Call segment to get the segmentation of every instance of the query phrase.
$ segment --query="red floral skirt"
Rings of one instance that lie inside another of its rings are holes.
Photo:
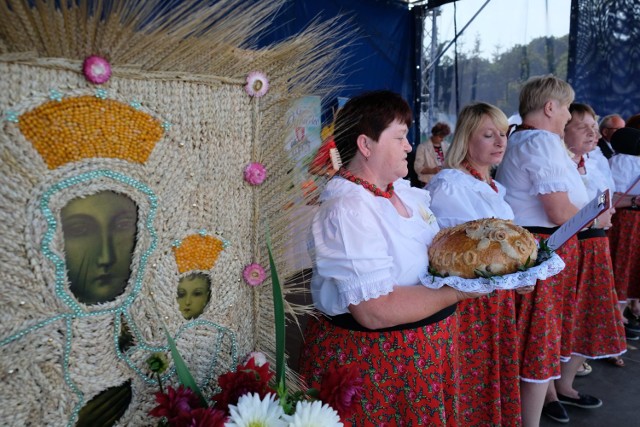
[[[459,332],[458,347],[460,363],[460,387],[459,410],[460,424],[464,426],[521,426],[521,419],[518,354],[514,294],[512,290],[498,291],[491,295],[465,300],[458,304]]]
[[[319,388],[323,374],[341,365],[360,371],[364,382],[363,397],[354,415],[342,422],[347,426],[367,427],[372,426],[458,426],[458,400],[457,317],[453,315],[443,320],[420,328],[389,332],[362,332],[345,329],[334,325],[325,319],[310,319],[305,336],[305,344],[301,356],[300,373],[306,380],[309,386]]]
[[[571,350],[573,323],[573,313],[575,309],[575,291],[577,279],[578,257],[578,238],[574,236],[561,247],[557,252],[566,264],[565,268],[558,274],[544,281],[538,281],[532,292],[524,295],[516,294],[516,318],[519,341],[520,359],[520,379],[529,382],[546,382],[560,377],[560,358],[569,359],[571,355]],[[537,239],[547,238],[548,235],[536,234]]]
[[[573,353],[588,358],[600,358],[619,355],[626,351],[625,333],[620,312],[616,307],[617,297],[615,292],[608,237],[593,237],[579,241],[580,257],[576,303],[576,308],[574,316]]]
[[[640,298],[640,254],[640,210],[621,209],[614,214],[612,221],[612,226],[607,233],[610,241],[611,257],[613,265],[613,272],[615,280],[615,287],[619,302],[623,302],[630,298]]]

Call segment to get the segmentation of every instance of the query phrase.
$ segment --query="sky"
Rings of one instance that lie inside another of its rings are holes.
[[[496,46],[500,44],[500,53],[518,44],[525,44],[535,38],[543,36],[553,36],[560,37],[569,33],[571,0],[491,0],[464,32],[458,40],[458,51],[470,52],[473,48],[477,34],[481,38],[481,57],[490,58],[496,51]],[[440,7],[441,14],[438,18],[438,43],[446,43],[454,39],[454,3],[449,3]],[[460,0],[455,3],[456,7],[457,25],[458,33],[465,26],[486,0]],[[452,56],[454,50],[452,45],[447,54]]]

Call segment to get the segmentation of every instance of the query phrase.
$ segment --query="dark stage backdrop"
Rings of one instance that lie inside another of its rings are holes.
[[[315,19],[329,19],[336,16],[341,16],[341,22],[347,22],[348,27],[354,30],[356,37],[352,44],[343,51],[350,57],[345,68],[344,78],[340,83],[345,85],[339,96],[350,97],[367,90],[386,89],[400,93],[413,107],[414,93],[416,85],[415,34],[414,15],[403,2],[388,0],[327,0],[321,1],[293,0],[286,3],[274,20],[269,33],[260,40],[261,46],[287,38],[297,33]]]
[[[625,119],[632,115],[640,112],[640,0],[572,0],[571,26],[569,48],[568,80],[576,91],[576,100],[590,104],[600,116],[619,112]]]

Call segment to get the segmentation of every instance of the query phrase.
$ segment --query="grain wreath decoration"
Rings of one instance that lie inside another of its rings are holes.
[[[174,363],[158,376],[145,363],[153,354],[168,354],[165,329],[174,340],[202,391],[208,398],[217,392],[216,377],[234,367],[243,355],[256,350],[272,355],[275,350],[271,278],[257,288],[243,285],[243,269],[250,263],[268,264],[263,232],[269,225],[276,259],[287,252],[289,227],[298,220],[282,207],[299,197],[291,188],[291,161],[284,151],[284,141],[291,131],[282,119],[295,100],[310,94],[331,96],[338,87],[333,77],[339,74],[341,46],[348,37],[345,27],[332,20],[314,23],[296,37],[258,49],[255,43],[283,2],[187,1],[168,11],[163,1],[61,2],[0,1],[0,151],[0,238],[4,249],[0,255],[0,302],[3,308],[0,325],[0,418],[9,425],[148,425],[158,383],[177,386]],[[196,315],[180,309],[179,282],[197,272],[211,284],[206,307]],[[247,74],[260,69],[268,79],[268,92],[249,97],[245,89]],[[245,166],[255,161],[263,165],[270,175],[260,186],[247,185],[242,178]],[[92,54],[106,61],[91,60],[88,81],[82,65]],[[90,230],[94,237],[88,242],[81,239]],[[287,306],[291,311],[302,312],[306,307]],[[294,273],[282,268],[283,277]]]

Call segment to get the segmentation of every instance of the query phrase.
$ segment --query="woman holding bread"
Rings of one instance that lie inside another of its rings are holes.
[[[522,88],[520,95],[519,112],[524,122],[511,134],[504,158],[498,169],[496,177],[508,189],[505,198],[514,211],[514,222],[528,229],[540,238],[546,238],[590,201],[584,184],[562,141],[565,126],[571,118],[569,107],[574,98],[574,92],[569,84],[551,75],[530,78]],[[539,427],[542,412],[558,421],[569,422],[568,416],[555,393],[549,386],[551,381],[559,378],[567,364],[559,362],[571,360],[574,301],[577,281],[578,251],[577,238],[574,236],[557,251],[567,266],[562,272],[544,281],[538,281],[532,293],[516,296],[517,331],[519,336],[522,421],[524,427]],[[585,404],[590,404],[593,397],[582,395]]]
[[[412,149],[406,137],[413,117],[406,101],[393,92],[380,91],[362,94],[348,101],[336,117],[335,142],[344,166],[328,183],[320,198],[321,206],[312,223],[309,246],[314,263],[311,287],[314,305],[323,314],[308,324],[300,372],[312,386],[320,386],[323,375],[342,367],[356,372],[357,378],[362,378],[361,399],[354,413],[342,420],[356,425],[407,425],[454,426],[459,424],[457,417],[458,384],[457,367],[457,319],[453,315],[458,301],[471,296],[447,287],[434,290],[421,285],[418,276],[428,268],[427,248],[440,227],[429,209],[430,198],[426,191],[412,187],[402,178],[407,175],[407,155]]]
[[[460,420],[464,426],[520,426],[520,404],[519,372],[514,297],[514,290],[501,290],[476,299],[463,301],[458,305],[460,374]],[[491,169],[501,161],[507,146],[508,121],[503,112],[496,107],[485,103],[474,103],[463,108],[458,115],[453,141],[446,159],[445,168],[434,177],[427,187],[432,199],[431,208],[442,228],[452,227],[468,221],[484,218],[495,218],[512,220],[514,216],[511,208],[504,200],[505,188],[491,178]]]

